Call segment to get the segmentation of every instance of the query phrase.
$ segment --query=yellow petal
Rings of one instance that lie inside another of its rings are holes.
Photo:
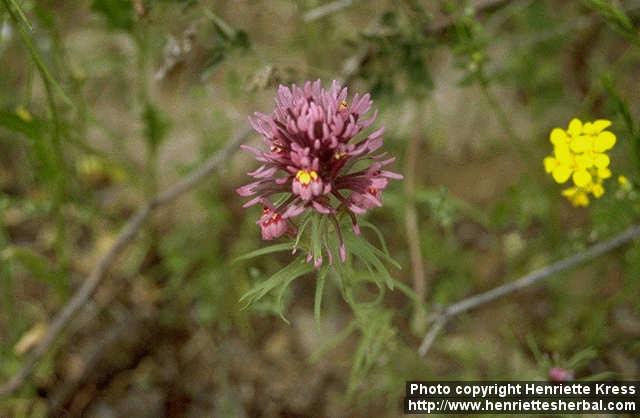
[[[583,153],[585,154],[577,155],[574,160],[576,168],[576,169],[581,170],[585,170],[592,167],[594,164],[593,154],[591,153]]]
[[[584,135],[579,135],[572,138],[570,144],[571,149],[573,152],[580,153],[585,152],[590,146],[590,141],[588,136]]]
[[[590,135],[594,133],[595,131],[593,124],[590,122],[586,122],[583,127],[583,133],[586,134]]]
[[[551,132],[550,135],[550,139],[551,143],[555,145],[567,142],[568,138],[566,132],[562,129],[558,128],[554,128]]]
[[[578,188],[576,187],[571,187],[566,189],[565,189],[561,192],[564,197],[570,198],[574,196],[578,190]]]
[[[593,122],[594,133],[599,133],[610,126],[611,126],[611,121],[604,119],[599,119]]]
[[[30,113],[24,106],[21,105],[17,107],[15,111],[18,117],[25,122],[30,122],[32,121],[32,117]]]
[[[567,132],[572,136],[576,136],[582,133],[583,126],[581,121],[579,119],[575,118],[570,121]]]
[[[544,166],[547,173],[551,173],[556,165],[557,165],[557,160],[553,157],[545,157],[543,161]]]
[[[580,170],[575,172],[574,171],[572,178],[575,185],[579,187],[584,187],[588,185],[592,181],[592,177],[590,173],[585,170]]]
[[[612,174],[609,168],[603,167],[605,168],[598,168],[597,171],[597,176],[601,179],[606,179],[610,177],[611,177]]]
[[[572,155],[568,145],[563,143],[559,144],[554,147],[554,154],[557,159],[562,162],[567,164],[571,163],[572,159]]]
[[[594,145],[595,151],[599,152],[603,152],[610,149],[615,145],[616,141],[616,137],[613,133],[608,131],[600,132],[597,137]]]
[[[574,198],[573,202],[572,202],[574,206],[579,207],[586,207],[588,206],[590,201],[586,193],[582,192],[579,192]]]
[[[618,178],[618,182],[620,186],[623,190],[628,191],[632,189],[632,185],[628,178],[626,176],[622,175],[621,174]]]
[[[552,174],[554,179],[557,183],[561,184],[567,181],[571,175],[571,170],[568,166],[564,165],[557,165],[553,170]]]
[[[599,153],[594,155],[594,165],[599,168],[604,168],[608,167],[610,163],[610,159],[607,154],[601,153]]]
[[[594,197],[599,198],[604,194],[604,189],[602,185],[600,184],[594,184],[591,190],[592,194],[593,192]]]

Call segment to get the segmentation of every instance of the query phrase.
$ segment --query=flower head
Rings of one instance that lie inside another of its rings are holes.
[[[555,128],[550,132],[550,140],[554,147],[553,154],[543,160],[545,171],[551,175],[557,183],[563,184],[571,179],[573,186],[567,188],[561,193],[575,206],[588,206],[590,202],[590,195],[596,198],[601,197],[604,193],[603,181],[612,176],[609,167],[610,159],[607,153],[616,143],[616,136],[611,132],[606,130],[611,124],[610,120],[601,119],[591,122],[582,123],[579,119],[574,118],[569,124],[567,129]]]
[[[563,382],[572,381],[574,378],[574,373],[570,370],[564,368],[558,367],[552,367],[548,372],[548,380],[552,382]]]
[[[383,128],[364,134],[376,119],[376,112],[367,117],[372,105],[369,94],[355,94],[349,101],[346,89],[335,80],[329,89],[324,89],[319,80],[299,86],[280,86],[277,93],[275,109],[270,115],[259,113],[250,118],[251,125],[262,137],[265,145],[264,149],[242,146],[253,153],[262,166],[248,174],[256,180],[236,190],[241,196],[254,196],[244,207],[260,203],[266,208],[259,222],[264,240],[280,237],[292,227],[292,219],[306,211],[311,210],[336,220],[336,215],[341,211],[348,213],[357,232],[356,215],[365,213],[368,209],[382,205],[381,192],[387,185],[389,179],[401,179],[403,176],[384,169],[395,160],[382,153],[376,154],[383,144]],[[283,196],[278,205],[274,206],[270,201],[277,195]]]

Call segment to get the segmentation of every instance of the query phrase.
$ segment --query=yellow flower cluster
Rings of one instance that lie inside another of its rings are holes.
[[[599,199],[604,193],[603,180],[612,176],[609,169],[610,159],[606,152],[616,144],[616,136],[611,132],[606,130],[611,124],[610,120],[599,119],[592,122],[583,123],[578,119],[573,118],[569,124],[567,130],[556,128],[551,131],[550,140],[554,147],[553,154],[545,158],[543,162],[546,172],[551,174],[558,184],[564,184],[571,178],[573,185],[563,190],[562,194],[575,206],[588,206],[590,201],[589,194]]]

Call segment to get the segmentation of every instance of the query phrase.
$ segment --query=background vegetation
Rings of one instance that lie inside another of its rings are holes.
[[[112,265],[91,298],[76,311],[60,336],[47,346],[42,359],[16,391],[0,400],[0,416],[205,417],[400,416],[406,379],[546,379],[551,366],[564,367],[578,377],[640,378],[640,245],[631,244],[545,282],[467,312],[448,322],[424,359],[417,352],[433,313],[440,307],[505,283],[629,228],[638,217],[640,206],[633,182],[640,180],[639,1],[467,0],[284,1],[138,0],[1,0],[0,23],[0,382],[8,382],[43,343],[55,314],[64,307],[116,240],[126,221],[150,199],[173,184],[246,131],[248,113],[271,110],[276,85],[320,78],[346,80],[352,91],[370,91],[386,128],[386,148],[398,157],[394,168],[406,177],[385,190],[384,208],[371,211],[367,219],[378,226],[401,270],[388,266],[393,278],[413,291],[388,291],[374,307],[353,311],[330,279],[325,286],[320,321],[314,321],[315,276],[309,275],[293,282],[282,295],[288,324],[274,313],[274,299],[267,298],[245,311],[238,301],[243,294],[287,263],[287,252],[234,263],[232,259],[264,246],[255,223],[259,209],[243,210],[234,189],[247,182],[246,174],[256,163],[232,147],[203,183],[158,209]],[[610,119],[617,137],[606,194],[585,209],[570,206],[541,164],[552,149],[547,137],[552,127],[564,127],[572,117]],[[618,187],[615,178],[622,173],[632,181],[631,189]]]

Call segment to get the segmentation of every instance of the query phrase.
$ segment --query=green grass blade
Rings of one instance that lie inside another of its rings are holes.
[[[315,292],[314,301],[314,317],[315,321],[318,326],[320,325],[321,310],[321,306],[326,276],[328,273],[328,268],[323,268],[318,274]]]
[[[240,261],[254,258],[271,253],[283,251],[287,250],[291,250],[293,247],[291,243],[283,243],[279,244],[276,244],[258,249],[245,254],[238,257],[232,260],[231,264],[234,264]]]
[[[246,302],[245,308],[249,306],[264,297],[269,292],[275,289],[281,285],[313,270],[313,266],[298,259],[292,262],[288,265],[274,274],[268,279],[258,284],[246,293],[240,298],[240,302]]]
[[[26,31],[21,23],[22,19],[18,16],[16,14],[9,4],[10,2],[15,4],[15,2],[11,0],[2,0],[11,17],[17,27],[21,38],[38,69],[45,81],[45,83],[49,83],[56,92],[67,105],[74,107],[74,105],[70,98],[68,97],[58,82],[52,75],[34,44],[30,34]]]
[[[29,30],[29,31],[33,31],[33,28],[26,16],[20,5],[14,0],[9,0],[9,2],[15,9],[22,22]]]
[[[386,242],[382,233],[376,226],[369,222],[365,220],[360,220],[360,224],[365,227],[371,229],[377,236],[385,254],[390,258],[390,254],[387,247]]]

